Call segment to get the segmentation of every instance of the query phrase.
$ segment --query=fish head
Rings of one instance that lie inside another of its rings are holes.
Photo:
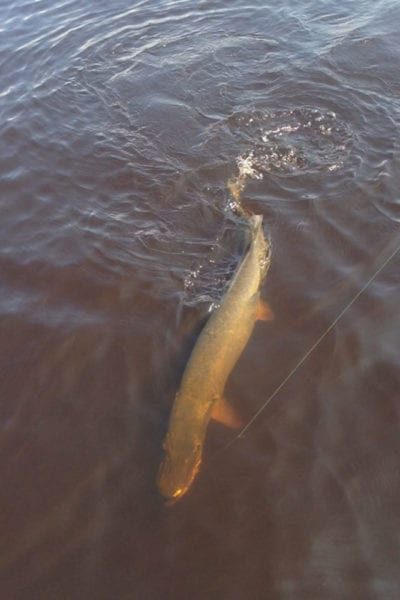
[[[161,494],[168,500],[172,502],[182,497],[189,489],[199,469],[202,456],[202,445],[198,443],[187,443],[185,446],[171,447],[167,438],[164,444],[165,451],[165,455],[160,467],[157,480],[158,488]]]

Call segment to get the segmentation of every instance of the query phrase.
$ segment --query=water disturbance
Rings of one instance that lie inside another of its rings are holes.
[[[97,598],[280,600],[356,598],[394,600],[400,597],[399,556],[400,348],[399,277],[400,161],[399,4],[393,0],[346,2],[172,1],[13,0],[0,6],[0,473],[0,598],[30,600]],[[166,507],[154,484],[171,407],[188,357],[208,316],[219,303],[243,252],[246,236],[234,211],[237,200],[232,190],[237,189],[247,210],[263,216],[264,232],[273,245],[272,265],[260,294],[273,308],[274,322],[258,323],[226,386],[226,397],[244,424],[235,433],[214,422],[208,428],[201,470],[188,494],[172,507]]]

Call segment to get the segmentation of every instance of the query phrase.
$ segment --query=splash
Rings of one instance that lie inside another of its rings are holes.
[[[262,179],[264,175],[256,170],[255,166],[256,162],[255,161],[254,153],[251,152],[247,155],[239,156],[237,159],[238,175],[235,177],[228,180],[227,186],[231,196],[228,200],[228,204],[227,208],[233,212],[233,214],[242,215],[246,215],[247,213],[241,202],[241,196],[245,186],[247,179]]]
[[[347,125],[340,120],[335,112],[306,107],[297,109],[288,109],[272,111],[254,111],[250,114],[239,114],[231,117],[229,124],[232,134],[250,147],[237,160],[239,172],[237,183],[238,194],[242,191],[241,185],[249,178],[262,178],[264,174],[269,173],[286,175],[315,172],[330,172],[338,170],[344,165],[352,146],[352,136]],[[235,197],[235,190],[231,190],[233,196]]]

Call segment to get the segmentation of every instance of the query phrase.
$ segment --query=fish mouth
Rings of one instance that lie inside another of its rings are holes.
[[[178,484],[176,481],[176,473],[172,467],[172,463],[168,456],[166,456],[160,465],[157,478],[157,486],[160,493],[165,499],[168,502],[174,503],[178,499],[185,493],[186,489],[183,485]]]
[[[166,501],[167,506],[173,505],[176,501],[180,499],[187,491],[190,486],[191,482],[185,485],[174,485],[169,476],[168,470],[164,468],[164,464],[162,464],[160,468],[157,483],[159,491]]]
[[[187,490],[188,489],[178,489],[173,495],[169,497],[165,497],[165,501],[164,503],[166,507],[170,507],[176,504],[179,499],[184,495]]]
[[[196,453],[195,456],[182,461],[174,461],[167,455],[162,462],[159,469],[157,480],[158,489],[161,494],[167,501],[167,505],[171,505],[184,496],[190,488],[199,468],[201,461],[201,454]]]

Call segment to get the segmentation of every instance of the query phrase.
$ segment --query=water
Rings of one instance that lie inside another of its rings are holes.
[[[170,408],[188,353],[211,306],[217,302],[240,254],[241,234],[230,214],[226,182],[246,165],[249,175],[243,197],[248,209],[261,214],[273,244],[272,266],[262,293],[276,313],[274,323],[258,325],[228,384],[227,395],[247,424],[400,242],[400,162],[399,5],[393,0],[264,3],[259,1],[81,2],[74,0],[19,0],[0,7],[0,177],[1,533],[0,564],[2,597],[23,599],[128,598],[330,599],[343,598],[397,599],[400,593],[399,482],[399,255],[393,257],[240,437],[216,424],[210,424],[203,466],[191,492],[172,508],[165,508],[154,485]]]

